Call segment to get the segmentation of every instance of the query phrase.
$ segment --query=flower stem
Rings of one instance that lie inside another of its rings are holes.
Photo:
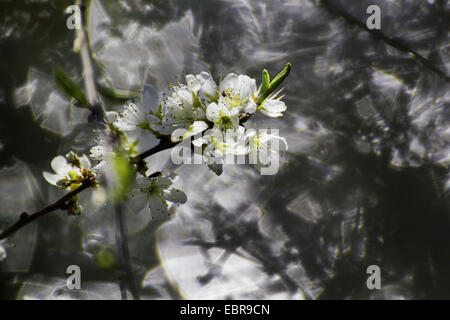
[[[119,255],[119,270],[121,271],[120,280],[120,288],[122,300],[127,300],[127,284],[130,291],[132,295],[134,300],[139,300],[139,296],[138,293],[133,276],[130,257],[128,247],[128,241],[127,236],[126,221],[123,214],[123,208],[121,204],[115,204],[115,215],[117,232],[116,233]]]

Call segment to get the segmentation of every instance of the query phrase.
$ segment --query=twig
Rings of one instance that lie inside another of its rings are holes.
[[[161,136],[159,144],[154,147],[147,150],[139,154],[132,159],[134,163],[138,163],[148,157],[153,155],[157,153],[171,148],[177,145],[180,142],[172,142],[169,136]],[[42,210],[31,215],[30,218],[46,210],[45,214],[57,210],[61,208],[54,205],[63,200],[64,203],[74,196],[81,192],[90,187],[90,185],[83,185],[67,194],[60,199],[55,202]],[[9,236],[19,230],[27,224],[43,215],[41,214],[28,221],[25,225],[19,224],[20,220],[15,224],[0,234],[0,240],[1,240]],[[251,114],[247,114],[240,120],[240,124],[246,122],[251,116]]]
[[[30,215],[23,213],[18,221],[14,225],[10,227],[0,234],[0,240],[5,239],[25,226],[29,223],[38,218],[46,214],[59,209],[63,208],[63,205],[74,196],[78,194],[92,186],[90,182],[88,183],[84,183],[79,187],[68,193],[58,200],[41,210]],[[156,146],[138,155],[139,159],[143,159],[159,152],[173,147],[177,143],[167,143],[167,140],[168,139],[164,139],[166,142],[162,142]]]
[[[130,291],[134,299],[137,300],[139,299],[138,291],[132,273],[131,262],[128,247],[128,243],[126,235],[127,234],[126,227],[126,221],[123,214],[123,208],[121,204],[115,204],[115,213],[117,232],[117,241],[120,260],[120,268],[123,272],[120,277],[120,288],[122,300],[127,300],[126,284],[128,283]]]
[[[58,200],[39,211],[34,213],[30,215],[25,212],[22,213],[19,219],[16,223],[6,230],[0,234],[0,240],[4,239],[8,237],[24,227],[33,221],[53,211],[60,209],[62,210],[66,206],[66,202],[84,190],[92,186],[92,181],[87,180],[82,183],[82,185],[68,193]]]
[[[76,35],[80,48],[80,54],[83,70],[83,75],[85,87],[89,103],[91,107],[93,107],[101,105],[98,92],[96,86],[94,73],[92,64],[88,33],[86,32],[85,13],[86,8],[83,0],[77,0],[76,5],[80,8],[81,14],[81,26],[76,31]]]
[[[434,65],[431,61],[424,57],[414,50],[408,47],[403,40],[396,38],[392,38],[386,35],[378,29],[369,29],[366,24],[361,21],[353,16],[342,8],[331,1],[327,0],[321,0],[322,4],[331,12],[335,14],[340,16],[345,19],[347,23],[355,25],[371,34],[375,37],[383,41],[393,47],[401,51],[409,54],[416,60],[429,70],[435,73],[441,78],[447,82],[450,82],[450,77],[441,70]]]

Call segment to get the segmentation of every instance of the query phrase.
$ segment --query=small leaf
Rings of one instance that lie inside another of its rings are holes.
[[[113,89],[101,84],[97,83],[97,87],[100,94],[104,97],[115,102],[120,103],[124,103],[131,99],[135,98],[138,94],[136,93],[138,92]]]
[[[88,101],[85,94],[83,90],[70,76],[62,67],[57,66],[53,70],[54,79],[58,87],[67,95],[76,99],[79,102],[75,106],[80,108],[84,108],[88,107]]]
[[[194,109],[201,108],[204,110],[206,110],[206,108],[203,104],[198,96],[198,95],[193,92],[192,91],[193,101],[193,107]]]
[[[289,75],[291,68],[291,64],[287,63],[286,67],[269,83],[268,87],[264,92],[260,90],[258,97],[255,102],[259,105],[276,90],[287,77]],[[264,76],[264,71],[263,73],[263,78]]]
[[[268,89],[270,81],[270,77],[268,72],[265,68],[262,73],[262,79],[261,86],[259,92],[259,94],[261,94],[265,92]]]

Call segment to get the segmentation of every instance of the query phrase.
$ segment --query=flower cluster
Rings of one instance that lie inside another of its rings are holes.
[[[267,143],[255,143],[260,137],[242,125],[256,110],[269,117],[276,118],[281,117],[287,108],[280,95],[281,90],[275,91],[288,74],[290,70],[290,64],[274,79],[270,81],[268,73],[264,70],[261,84],[258,89],[255,80],[246,75],[230,73],[217,85],[210,74],[205,72],[195,75],[186,75],[185,83],[171,84],[169,93],[159,105],[154,91],[151,103],[144,101],[140,104],[128,103],[118,115],[113,124],[118,129],[127,132],[135,131],[139,129],[150,131],[158,137],[170,135],[171,142],[177,143],[202,134],[200,138],[193,139],[194,146],[201,148],[204,161],[215,172],[220,174],[224,158],[228,154],[253,156],[255,152],[263,150],[267,155]],[[268,142],[277,139],[272,134],[261,140]],[[263,166],[264,162],[257,157],[256,166]],[[286,140],[279,138],[283,145],[287,147]]]
[[[289,65],[271,81],[265,69],[262,74],[262,82],[258,88],[255,80],[246,75],[230,73],[217,85],[210,74],[206,72],[185,76],[185,83],[171,84],[169,88],[170,92],[160,101],[158,93],[152,85],[145,85],[141,101],[129,100],[119,112],[106,112],[104,118],[106,126],[102,128],[96,140],[97,144],[90,149],[90,158],[98,163],[91,169],[90,159],[86,155],[78,156],[71,152],[64,157],[58,156],[52,160],[51,165],[55,173],[43,172],[44,177],[49,183],[62,188],[73,190],[86,181],[95,185],[104,178],[109,179],[108,188],[115,184],[114,197],[123,201],[128,194],[137,199],[139,194],[149,206],[153,219],[160,219],[168,214],[168,202],[177,203],[186,203],[186,195],[181,191],[171,187],[175,177],[173,174],[159,173],[147,176],[147,166],[144,160],[136,158],[139,140],[143,131],[152,133],[156,138],[170,140],[172,145],[189,143],[191,147],[201,149],[204,162],[218,175],[223,171],[222,166],[227,155],[241,155],[250,158],[250,162],[260,168],[269,165],[272,155],[277,154],[280,141],[287,148],[286,140],[275,134],[259,133],[242,125],[251,115],[258,111],[269,117],[276,118],[281,117],[287,108],[280,94],[281,90],[275,91],[291,71]],[[81,210],[75,197],[67,203],[68,213],[79,214]],[[142,174],[136,178],[136,171]]]
[[[51,173],[44,171],[43,174],[44,178],[51,184],[64,189],[74,190],[79,187],[84,183],[87,183],[92,186],[96,186],[95,175],[91,168],[91,163],[88,157],[85,155],[78,156],[72,151],[64,156],[58,156],[53,159],[51,163],[51,166],[55,173]],[[78,201],[78,195],[75,196],[68,200],[64,208],[69,215],[80,215],[82,212],[82,208]]]

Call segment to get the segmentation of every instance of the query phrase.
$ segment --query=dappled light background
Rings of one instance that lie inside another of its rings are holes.
[[[377,4],[381,9],[381,32],[414,50],[439,70],[450,75],[450,4],[444,0],[355,1],[275,0],[123,0],[119,1],[93,0],[89,6],[88,27],[98,81],[120,90],[141,90],[146,83],[156,86],[161,93],[186,74],[208,70],[217,79],[231,72],[248,74],[259,82],[261,70],[266,67],[273,76],[290,61],[293,69],[285,82],[287,111],[282,119],[269,119],[257,114],[245,125],[250,128],[278,128],[290,145],[277,175],[263,176],[247,165],[227,165],[222,176],[217,176],[202,165],[175,166],[168,150],[147,159],[150,171],[173,170],[180,176],[175,185],[187,193],[188,203],[173,208],[167,221],[151,222],[147,212],[135,212],[132,201],[125,206],[134,275],[141,288],[142,299],[387,299],[450,298],[450,215],[449,200],[450,178],[450,82],[410,55],[393,47],[337,15],[335,5],[365,24],[367,6]],[[50,159],[71,149],[88,154],[93,138],[86,109],[73,108],[68,98],[58,89],[52,78],[52,67],[61,65],[78,80],[82,79],[80,56],[73,49],[74,32],[66,28],[68,1],[0,0],[0,147],[0,231],[17,220],[23,211],[33,212],[64,194],[46,183],[41,172],[50,169]],[[85,213],[79,217],[70,217],[59,210],[18,232],[5,243],[7,258],[0,263],[0,297],[14,299],[120,299],[116,270],[105,267],[104,257],[116,256],[114,209],[105,203],[104,194],[88,190],[79,196]],[[66,290],[66,267],[79,264],[82,271],[82,290]],[[367,267],[374,264],[381,267],[381,290],[367,290]],[[156,139],[142,136],[145,148],[155,146]],[[120,104],[107,100],[109,110],[119,110]]]

